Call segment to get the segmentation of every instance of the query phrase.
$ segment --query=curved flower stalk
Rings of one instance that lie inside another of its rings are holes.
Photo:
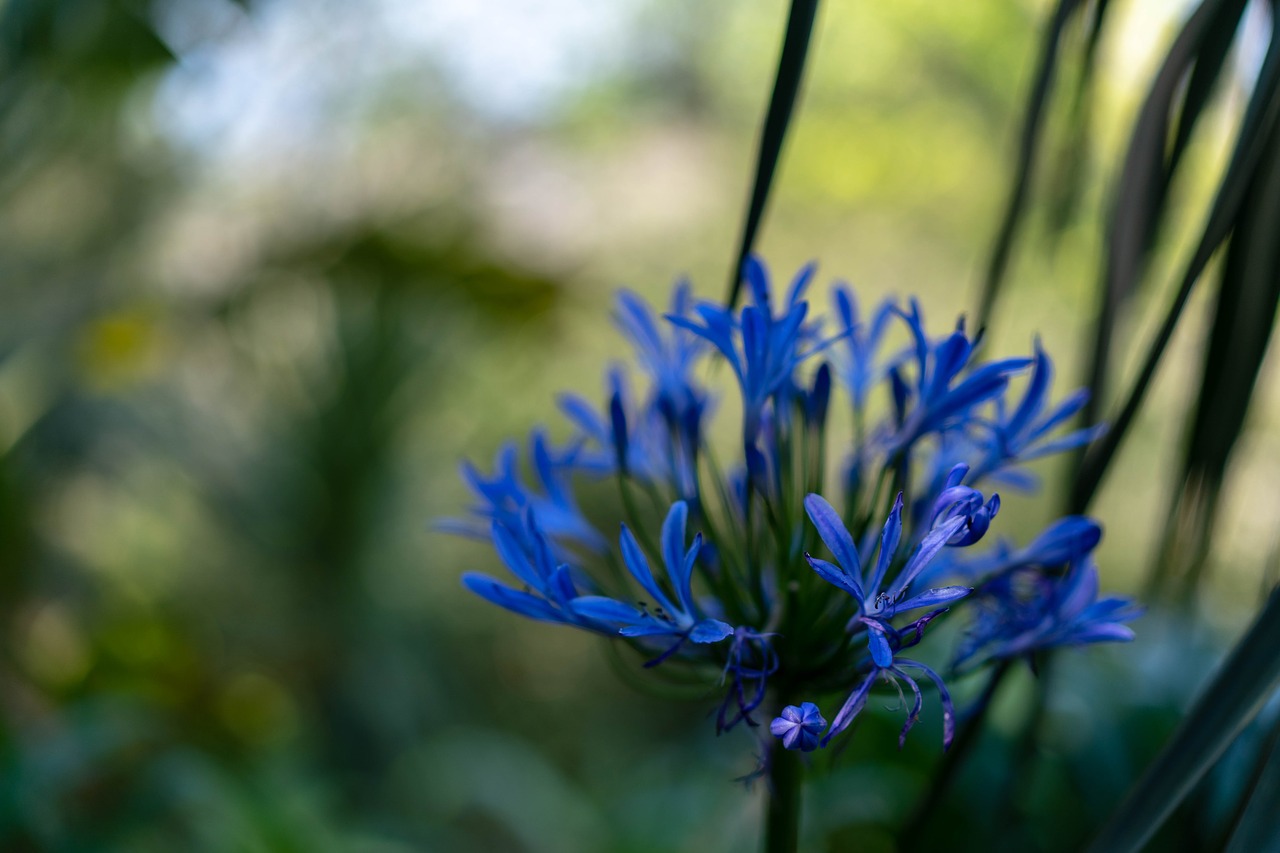
[[[742,309],[692,299],[687,283],[676,286],[668,311],[661,314],[631,292],[620,294],[614,319],[633,347],[636,370],[610,369],[602,404],[571,394],[559,399],[574,434],[561,446],[534,430],[527,460],[535,486],[523,480],[515,444],[504,447],[490,476],[464,466],[464,476],[477,498],[469,519],[449,529],[489,538],[515,583],[469,572],[462,582],[480,597],[519,615],[611,637],[634,648],[647,667],[680,668],[722,690],[714,716],[717,732],[758,726],[764,708],[775,748],[816,751],[849,730],[880,686],[907,697],[899,743],[924,715],[928,693],[939,697],[944,748],[953,737],[955,712],[947,682],[954,674],[915,658],[937,618],[967,618],[969,625],[951,659],[967,669],[1060,646],[1127,640],[1137,609],[1124,599],[1099,599],[1092,551],[1102,534],[1098,523],[1083,517],[1061,518],[1021,550],[1003,541],[978,554],[999,522],[1000,497],[981,488],[1027,460],[1088,441],[1097,430],[1052,434],[1079,405],[1079,393],[1055,404],[1048,399],[1053,365],[1037,341],[1034,355],[979,362],[962,323],[941,337],[929,337],[919,303],[883,302],[864,323],[847,288],[835,291],[833,320],[811,316],[806,294],[816,273],[806,265],[777,302],[765,266],[753,257],[744,268],[752,300]],[[709,439],[714,412],[741,411],[739,452],[720,460]],[[741,406],[719,406],[702,378],[714,359],[729,365]],[[614,479],[619,505],[579,499],[574,490],[587,477]],[[825,482],[829,453],[848,454],[850,475],[834,489]],[[853,435],[837,434],[828,413],[843,404],[854,413]],[[1010,378],[1029,369],[1026,383],[1010,394]],[[889,347],[895,333],[908,343],[906,349]],[[615,545],[598,531],[620,529]],[[821,708],[837,701],[828,725]]]

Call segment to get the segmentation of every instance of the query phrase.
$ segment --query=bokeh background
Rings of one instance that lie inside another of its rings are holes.
[[[602,369],[624,351],[607,318],[614,288],[625,284],[657,300],[682,273],[708,298],[724,293],[787,7],[776,1],[582,0],[6,0],[0,7],[0,845],[9,850],[319,850],[752,851],[762,795],[732,781],[756,766],[750,735],[714,738],[707,695],[676,702],[629,686],[604,645],[590,637],[516,619],[465,594],[458,574],[497,564],[488,548],[431,531],[431,521],[466,507],[456,465],[466,457],[485,467],[501,441],[541,422],[563,436],[552,399],[566,387],[600,398]],[[848,279],[865,298],[919,294],[936,329],[969,310],[1012,174],[1018,120],[1047,3],[1034,0],[830,2],[821,11],[802,102],[781,164],[760,248],[780,276],[816,257],[822,280]],[[1280,398],[1268,365],[1234,464],[1194,622],[1154,612],[1136,624],[1137,644],[1069,656],[1042,723],[1032,785],[999,788],[1026,745],[1017,738],[1033,679],[1022,672],[1000,702],[988,741],[935,822],[958,849],[1005,829],[1026,849],[1066,847],[1105,816],[1165,736],[1266,588],[1280,481]],[[1139,97],[1184,11],[1181,3],[1129,0],[1103,42],[1089,134],[1057,134],[990,337],[993,352],[1027,352],[1036,333],[1059,359],[1059,390],[1078,383],[1099,266],[1102,213]],[[1139,593],[1156,551],[1205,323],[1188,322],[1094,510],[1108,530],[1099,556],[1107,589]],[[868,722],[844,763],[809,790],[806,836],[813,848],[887,850],[938,755],[929,718],[899,755],[889,712]],[[1259,55],[1247,37],[1232,60],[1231,86],[1192,148],[1204,171],[1180,187],[1179,205],[1204,204]],[[1000,531],[1023,543],[1062,505],[1061,464],[1046,464],[1043,494],[1006,501]],[[1203,785],[1165,842],[1208,846],[1220,785]],[[1127,316],[1126,334],[1144,338],[1152,311]],[[1196,223],[1164,234],[1176,249]],[[1141,304],[1163,304],[1168,289],[1153,287]]]

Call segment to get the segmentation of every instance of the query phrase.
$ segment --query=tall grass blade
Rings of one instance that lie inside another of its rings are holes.
[[[1059,63],[1058,56],[1062,33],[1071,17],[1079,6],[1079,0],[1059,0],[1044,32],[1037,66],[1021,130],[1018,159],[1014,180],[984,277],[977,317],[978,329],[986,326],[1002,285],[1018,227],[1024,219],[1023,214],[1042,133],[1045,112],[1048,105]]]
[[[1171,738],[1089,848],[1092,853],[1129,853],[1140,850],[1178,805],[1260,710],[1280,682],[1280,588],[1273,591],[1268,601],[1242,639],[1234,647]]]
[[[1088,358],[1087,383],[1091,396],[1082,416],[1085,423],[1098,422],[1110,371],[1114,332],[1121,309],[1137,289],[1162,215],[1168,187],[1177,164],[1166,162],[1171,120],[1177,99],[1190,70],[1199,64],[1198,57],[1220,21],[1227,18],[1241,0],[1206,0],[1194,11],[1169,49],[1135,121],[1115,195],[1108,228],[1107,252],[1092,338],[1093,346]],[[1190,133],[1192,116],[1183,111],[1183,124]]]
[[[1152,567],[1150,589],[1174,599],[1190,600],[1203,572],[1228,462],[1244,427],[1257,379],[1270,341],[1280,297],[1280,157],[1280,121],[1272,130],[1267,153],[1242,207],[1238,223],[1227,248],[1191,427],[1188,436],[1181,475],[1182,484],[1169,514],[1161,557]]]
[[[1238,818],[1233,824],[1229,842],[1225,846],[1226,853],[1247,853],[1280,849],[1280,785],[1280,719],[1276,719],[1257,759],[1256,769],[1243,794]]]
[[[1209,261],[1235,227],[1247,193],[1256,180],[1274,128],[1280,119],[1280,41],[1273,30],[1271,42],[1244,117],[1233,153],[1210,210],[1206,225],[1182,277],[1174,300],[1148,350],[1140,371],[1108,433],[1086,453],[1075,483],[1070,504],[1073,511],[1083,511],[1090,503],[1140,407],[1192,291]],[[1274,25],[1280,28],[1280,16],[1276,16]]]
[[[767,201],[770,188],[793,111],[803,73],[819,0],[792,0],[772,93],[762,130],[753,185],[739,245],[730,276],[728,305],[735,304],[740,288],[743,263],[752,250]]]

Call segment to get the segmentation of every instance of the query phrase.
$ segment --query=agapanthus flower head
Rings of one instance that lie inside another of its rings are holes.
[[[1034,357],[979,361],[962,322],[940,338],[928,335],[919,303],[882,303],[865,322],[850,291],[836,289],[834,324],[812,317],[806,297],[815,267],[803,267],[779,301],[762,262],[752,257],[744,267],[750,301],[743,307],[693,301],[687,284],[678,284],[667,313],[661,315],[633,293],[620,295],[614,319],[633,349],[637,367],[610,367],[602,403],[567,394],[559,400],[574,434],[563,445],[534,430],[526,462],[534,485],[522,478],[516,445],[504,446],[490,475],[464,466],[464,477],[476,497],[469,520],[450,528],[489,539],[514,583],[470,571],[462,582],[481,598],[527,618],[589,631],[631,646],[649,667],[678,668],[723,690],[715,716],[717,732],[757,726],[753,715],[772,703],[769,731],[782,748],[812,752],[849,730],[879,684],[908,697],[900,742],[922,717],[926,692],[937,692],[945,747],[954,735],[955,712],[944,674],[916,658],[914,649],[936,633],[928,627],[951,610],[972,616],[957,659],[966,667],[1061,646],[1127,639],[1135,609],[1125,599],[1097,599],[1097,571],[1091,556],[1102,530],[1084,516],[1059,519],[1021,550],[1003,540],[975,557],[976,546],[996,536],[1000,497],[984,491],[983,478],[1008,475],[1021,461],[1086,441],[1093,431],[1050,436],[1078,406],[1078,394],[1053,407],[1047,403],[1052,364],[1037,342]],[[705,361],[718,358],[729,366],[742,398],[741,419],[729,427],[741,440],[727,459],[712,441],[715,391],[701,383]],[[579,481],[614,479],[619,503],[578,498]],[[826,481],[826,459],[831,448],[849,457],[846,475],[833,489]],[[885,353],[890,327],[905,322],[910,347]],[[854,413],[853,437],[832,428],[841,399]],[[1034,365],[1016,404],[1008,404],[1010,377]],[[841,703],[828,726],[818,702],[839,694]],[[777,710],[776,688],[800,701]],[[617,526],[616,545],[598,531]]]

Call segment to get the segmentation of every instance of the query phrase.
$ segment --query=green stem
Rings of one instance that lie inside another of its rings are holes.
[[[765,853],[794,853],[798,850],[803,766],[798,752],[784,749],[775,744],[771,750],[768,780],[768,799],[765,828]]]

